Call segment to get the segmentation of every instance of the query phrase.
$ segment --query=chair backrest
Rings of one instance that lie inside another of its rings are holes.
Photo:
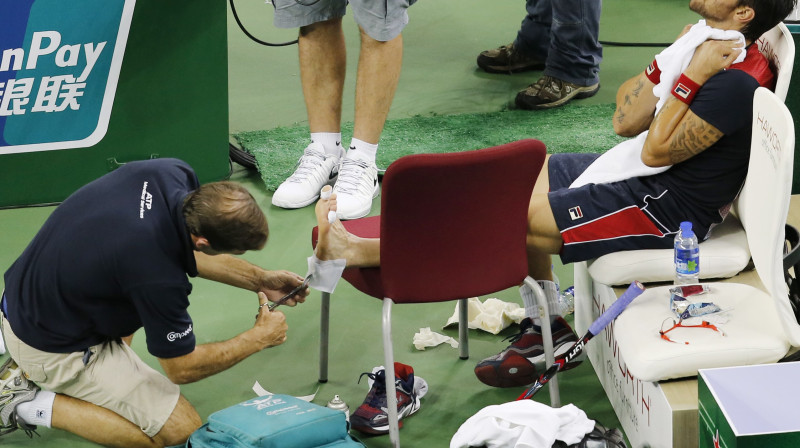
[[[526,237],[528,224],[528,208],[533,186],[545,159],[545,145],[537,140],[523,140],[495,147],[456,153],[411,155],[400,158],[388,167],[383,179],[381,206],[381,277],[385,295],[398,303],[429,302],[455,300],[488,294],[521,284],[527,274]]]
[[[745,230],[755,268],[768,293],[773,297],[775,306],[790,342],[795,346],[800,346],[800,326],[796,320],[788,296],[788,290],[783,275],[783,251],[785,235],[785,224],[787,219],[791,193],[795,139],[793,119],[787,107],[777,95],[764,88],[758,88],[754,97],[753,130],[750,159],[747,177],[743,188],[736,203],[736,211]]]
[[[776,73],[776,78],[775,93],[781,101],[785,101],[787,94],[793,69],[795,51],[794,40],[786,25],[781,22],[772,29],[768,31],[757,40],[757,44],[760,51],[767,57]]]

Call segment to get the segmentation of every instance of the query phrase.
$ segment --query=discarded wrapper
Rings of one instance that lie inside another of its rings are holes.
[[[691,317],[695,317],[718,312],[722,309],[716,304],[709,302],[690,302],[685,298],[675,294],[672,294],[670,300],[670,306],[672,311],[681,319],[687,319]]]
[[[688,285],[676,286],[669,289],[670,294],[679,296],[685,298],[695,295],[704,294],[710,291],[709,285],[699,284],[695,284],[693,285]]]

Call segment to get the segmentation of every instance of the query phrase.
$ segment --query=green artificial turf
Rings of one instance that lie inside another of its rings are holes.
[[[549,153],[575,152],[602,152],[614,146],[624,139],[614,133],[611,123],[614,108],[613,104],[585,105],[570,104],[564,107],[542,111],[508,110],[486,113],[418,116],[387,121],[381,139],[376,163],[380,169],[384,169],[393,161],[405,155],[420,153],[442,153],[480,149],[528,138],[539,139],[547,145]],[[298,125],[259,131],[240,132],[234,136],[243,148],[254,155],[267,190],[274,191],[293,171],[298,159],[309,140],[308,126]],[[343,142],[348,142],[352,135],[352,123],[347,123],[342,126]]]

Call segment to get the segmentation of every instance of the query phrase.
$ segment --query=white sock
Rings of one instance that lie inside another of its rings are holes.
[[[539,309],[540,307],[534,295],[533,291],[527,284],[523,284],[520,288],[520,294],[522,298],[525,309],[525,315],[533,320],[534,324],[541,325],[540,314]],[[558,291],[553,281],[542,280],[537,282],[544,292],[547,304],[551,324],[559,315]]]
[[[326,132],[324,133],[311,133],[311,140],[322,145],[324,147],[326,154],[339,156],[342,150],[341,139],[341,133],[330,133]]]
[[[53,402],[56,394],[50,391],[40,390],[32,401],[20,403],[16,406],[15,410],[19,418],[28,424],[50,428],[52,421]]]
[[[375,163],[377,152],[378,144],[372,144],[353,138],[350,145],[348,153],[348,157],[355,157],[361,160],[373,163]]]

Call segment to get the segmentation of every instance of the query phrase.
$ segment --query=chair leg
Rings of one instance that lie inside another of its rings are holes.
[[[397,404],[393,350],[391,334],[391,312],[392,300],[388,298],[384,298],[383,305],[383,321],[382,319],[384,354],[385,384],[386,387],[390,442],[393,448],[399,448],[399,423],[397,409]]]
[[[459,299],[458,303],[459,305],[459,337],[460,359],[465,360],[469,358],[468,326],[468,299]]]
[[[329,344],[330,301],[330,293],[322,292],[321,297],[320,324],[320,337],[319,372],[319,377],[318,381],[325,384],[328,380],[328,366]]]
[[[548,302],[543,290],[532,278],[526,277],[525,282],[533,291],[538,303],[543,311],[543,313],[540,317],[541,321],[542,336],[545,355],[546,369],[553,365],[555,361],[552,331],[549,323],[550,319]],[[551,407],[560,407],[560,397],[557,378],[555,375],[547,384],[550,396]]]

